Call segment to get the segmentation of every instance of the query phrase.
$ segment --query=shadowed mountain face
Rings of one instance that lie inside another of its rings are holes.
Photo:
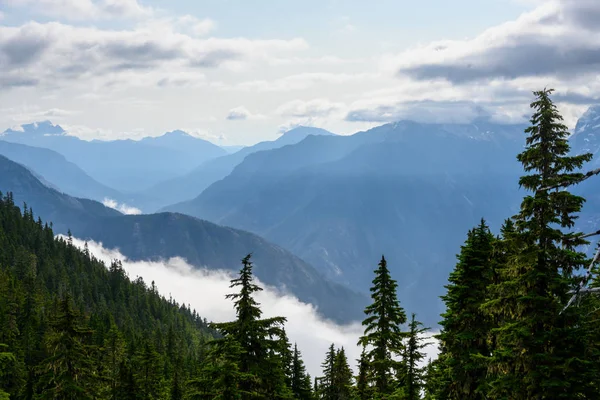
[[[256,233],[297,253],[329,277],[354,289],[367,291],[371,283],[373,268],[384,253],[400,285],[400,297],[408,309],[415,311],[429,324],[437,323],[440,308],[439,295],[456,260],[455,256],[467,233],[483,216],[496,229],[503,220],[517,211],[519,202],[518,179],[522,169],[516,158],[524,143],[524,125],[497,125],[480,121],[471,125],[444,125],[403,122],[386,125],[348,137],[309,137],[295,145],[249,155],[228,177],[212,185],[194,200],[167,208]]]
[[[256,275],[264,283],[289,291],[302,301],[314,304],[324,316],[340,322],[345,322],[362,318],[362,311],[367,303],[367,297],[356,293],[340,285],[329,282],[310,265],[286,250],[254,234],[220,226],[185,215],[169,213],[146,215],[126,216],[95,201],[75,198],[59,192],[45,185],[23,166],[0,155],[0,189],[3,193],[12,192],[16,204],[27,203],[44,221],[53,221],[55,233],[66,233],[69,228],[75,237],[102,242],[106,248],[118,248],[124,255],[133,260],[152,260],[180,256],[196,267],[238,271],[240,258],[251,252],[256,265]]]
[[[7,130],[0,137],[4,141],[51,149],[61,154],[79,166],[88,174],[103,184],[114,188],[124,193],[129,193],[145,189],[159,182],[185,173],[207,160],[225,155],[226,151],[213,144],[180,131],[175,131],[156,138],[146,138],[140,141],[128,140],[106,141],[87,141],[68,135],[60,126],[45,122],[21,126],[23,131]]]
[[[68,161],[65,157],[58,153],[48,149],[7,142],[0,140],[0,154],[16,162],[25,166],[36,174],[40,176],[53,187],[60,191],[76,197],[82,197],[94,200],[103,201],[106,197],[121,202],[127,201],[125,196],[116,190],[100,183],[88,175],[75,164]]]
[[[311,135],[326,136],[336,136],[332,133],[323,129],[308,127],[298,127],[285,133],[275,141],[265,141],[249,147],[245,147],[234,153],[204,162],[192,171],[182,176],[162,182],[139,194],[148,200],[147,207],[151,211],[183,200],[188,200],[194,198],[210,185],[224,178],[249,155],[261,151],[270,150],[297,143]]]

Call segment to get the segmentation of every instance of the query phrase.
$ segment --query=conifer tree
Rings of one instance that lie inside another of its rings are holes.
[[[110,399],[115,400],[118,398],[118,389],[120,372],[120,368],[124,359],[125,351],[125,343],[116,325],[113,324],[108,332],[104,342],[105,364],[106,377],[109,383],[110,391]]]
[[[333,365],[332,378],[332,385],[334,397],[337,400],[350,400],[352,395],[352,374],[344,348],[343,347],[336,352]]]
[[[500,282],[490,287],[492,295],[488,308],[498,319],[500,325],[494,331],[494,350],[489,360],[489,368],[492,375],[490,397],[519,400],[556,399],[577,399],[585,385],[581,382],[584,353],[582,338],[577,332],[578,318],[577,311],[570,308],[561,313],[569,297],[568,292],[574,284],[573,272],[584,264],[585,254],[575,251],[575,247],[585,243],[580,234],[564,232],[563,229],[571,229],[584,202],[583,198],[573,195],[568,190],[548,189],[557,185],[573,183],[584,176],[576,171],[592,158],[591,154],[569,156],[568,131],[550,97],[552,90],[535,91],[536,100],[530,105],[534,110],[526,141],[526,148],[518,157],[528,175],[521,176],[519,184],[532,193],[523,198],[520,212],[514,217],[516,230],[511,236],[519,251],[509,256],[505,267],[500,270]]]
[[[371,290],[373,303],[365,308],[366,319],[362,322],[366,329],[359,342],[363,347],[371,345],[373,349],[367,352],[367,358],[370,371],[368,378],[372,379],[374,388],[380,396],[390,395],[394,390],[394,375],[401,367],[400,362],[395,359],[403,353],[403,340],[406,335],[401,329],[401,325],[406,322],[406,315],[397,298],[397,283],[391,277],[385,258],[383,256],[375,272],[375,276]]]
[[[312,395],[311,380],[309,375],[308,375],[303,361],[301,357],[301,353],[298,348],[296,343],[294,346],[291,374],[291,389],[295,399],[302,400],[312,400]]]
[[[6,351],[8,346],[4,344],[0,343],[0,400],[7,400],[10,398],[9,393],[10,389],[9,385],[11,376],[12,375],[16,365],[16,357],[12,352]]]
[[[40,381],[41,399],[63,399],[67,400],[86,399],[93,399],[96,388],[91,356],[92,346],[87,344],[93,332],[81,325],[78,314],[73,307],[71,296],[68,292],[57,304],[57,314],[51,323],[52,331],[47,340],[47,345],[49,356],[42,364],[40,369],[43,375]]]
[[[358,374],[356,378],[356,382],[355,391],[356,395],[355,397],[359,400],[367,400],[371,398],[371,392],[369,374],[369,365],[366,351],[364,346],[361,353],[360,359],[357,360],[358,364]]]
[[[421,399],[421,393],[424,386],[425,368],[419,365],[424,359],[426,355],[422,350],[430,344],[422,335],[429,329],[423,326],[423,324],[416,319],[414,312],[409,323],[409,329],[407,341],[403,357],[405,375],[401,381],[405,400],[417,400]]]
[[[285,378],[283,362],[281,355],[281,340],[284,335],[283,325],[286,319],[282,317],[261,319],[262,312],[253,296],[257,292],[263,290],[253,282],[251,255],[247,255],[242,261],[242,267],[238,278],[232,280],[230,288],[239,287],[239,293],[228,294],[226,298],[234,300],[234,306],[236,310],[237,319],[231,322],[210,324],[223,335],[234,340],[241,346],[238,363],[240,374],[239,388],[243,399],[255,397],[285,398],[291,394],[285,384]],[[215,346],[220,346],[223,340],[216,340]]]
[[[151,343],[146,340],[140,353],[136,358],[137,371],[134,375],[136,380],[136,385],[140,390],[139,397],[143,400],[151,400],[163,398],[165,394],[165,386],[164,377],[162,372],[164,365],[159,354]]]
[[[465,243],[461,248],[456,267],[450,275],[446,295],[441,297],[447,307],[441,321],[442,331],[437,335],[447,374],[446,382],[449,386],[447,392],[450,399],[485,400],[487,365],[479,356],[489,356],[489,347],[488,340],[491,327],[491,319],[481,307],[487,299],[487,287],[493,283],[494,271],[492,257],[494,238],[484,220],[478,226],[469,231]]]
[[[315,389],[315,393],[319,399],[328,400],[335,400],[335,389],[333,385],[334,369],[336,355],[336,351],[333,342],[329,348],[326,354],[325,359],[321,365],[323,374],[318,380],[318,389],[319,390]]]

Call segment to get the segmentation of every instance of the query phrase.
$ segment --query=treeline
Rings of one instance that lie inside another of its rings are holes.
[[[254,283],[250,256],[244,257],[238,278],[231,280],[232,293],[228,295],[237,314],[232,322],[208,324],[189,308],[159,296],[153,283],[149,288],[140,278],[131,282],[116,260],[108,269],[85,250],[77,250],[69,240],[54,239],[51,228],[42,224],[25,205],[23,216],[7,195],[0,204],[0,398],[23,399],[248,399],[357,400],[376,399],[483,400],[600,399],[600,298],[577,291],[580,284],[599,285],[595,272],[590,279],[578,272],[593,262],[579,249],[588,244],[583,234],[572,231],[585,200],[566,189],[587,177],[579,172],[592,155],[569,156],[568,131],[550,97],[552,90],[534,92],[533,112],[524,150],[518,157],[526,173],[518,183],[531,193],[524,198],[519,213],[505,221],[498,235],[492,234],[485,220],[469,231],[442,299],[446,306],[438,336],[440,357],[425,363],[426,330],[413,313],[409,318],[397,298],[397,286],[383,256],[376,269],[371,290],[372,303],[365,310],[364,333],[357,342],[363,348],[359,360],[349,360],[344,348],[330,347],[325,355],[320,376],[308,375],[300,351],[287,338],[284,317],[264,318],[254,295],[262,289]]]

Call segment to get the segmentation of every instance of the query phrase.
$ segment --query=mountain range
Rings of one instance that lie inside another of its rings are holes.
[[[206,161],[188,173],[176,178],[164,181],[140,193],[141,198],[154,200],[151,204],[145,203],[149,209],[159,209],[182,200],[189,200],[195,197],[212,184],[228,176],[233,170],[238,165],[250,154],[279,148],[297,143],[312,135],[323,136],[335,136],[330,132],[323,129],[308,127],[298,127],[285,133],[276,140],[260,142],[253,146],[245,147],[234,153]]]
[[[20,130],[9,129],[0,134],[0,140],[10,142],[51,149],[62,155],[69,161],[74,163],[96,180],[123,193],[131,193],[143,190],[161,181],[181,175],[191,170],[206,160],[227,154],[225,150],[207,141],[189,135],[181,131],[173,131],[159,137],[145,138],[141,140],[87,141],[67,134],[63,128],[48,121],[22,125]]]
[[[254,232],[290,250],[312,264],[329,278],[366,293],[371,283],[372,271],[383,252],[398,278],[401,299],[408,309],[418,312],[427,323],[435,323],[442,305],[436,298],[455,262],[454,255],[466,236],[466,232],[484,216],[495,228],[518,207],[518,179],[520,167],[515,158],[523,144],[525,125],[502,125],[481,121],[467,125],[421,124],[404,120],[348,136],[310,136],[295,145],[249,155],[226,178],[213,184],[193,200],[170,206],[166,210],[181,212],[225,225]]]
[[[24,166],[0,155],[0,191],[12,193],[15,204],[24,204],[45,221],[52,222],[54,232],[66,234],[69,230],[77,238],[100,242],[108,249],[118,248],[121,253],[132,260],[158,260],[179,256],[198,268],[204,268],[237,271],[242,257],[253,252],[256,276],[264,283],[293,294],[302,301],[315,305],[323,316],[339,322],[349,321],[360,317],[361,312],[367,301],[367,297],[352,291],[341,285],[329,282],[310,265],[288,251],[263,239],[255,234],[221,226],[182,214],[166,213],[147,215],[124,215],[95,201],[69,196],[43,184]]]
[[[472,124],[433,124],[399,121],[347,136],[339,136],[321,129],[301,127],[288,132],[277,139],[198,161],[194,167],[166,179],[154,177],[155,183],[139,190],[112,193],[116,200],[138,206],[142,204],[145,211],[159,210],[155,215],[123,216],[93,201],[93,207],[77,196],[102,200],[90,188],[111,187],[84,168],[67,156],[59,160],[48,152],[38,164],[33,156],[12,156],[31,170],[29,174],[48,190],[50,186],[66,193],[64,198],[53,192],[46,196],[51,204],[81,204],[83,216],[70,219],[53,210],[62,208],[55,206],[46,212],[64,228],[68,225],[86,237],[101,241],[111,248],[117,247],[132,259],[152,259],[159,257],[184,256],[194,265],[215,268],[237,267],[242,250],[262,249],[274,260],[260,259],[263,266],[259,278],[278,287],[287,287],[300,298],[318,305],[326,315],[339,320],[362,318],[362,307],[377,261],[384,254],[399,285],[399,297],[407,310],[418,313],[421,320],[432,327],[438,322],[442,304],[438,298],[456,261],[455,257],[468,231],[484,217],[496,233],[503,220],[517,212],[524,193],[519,189],[518,180],[523,171],[516,157],[525,144],[524,124],[505,125],[477,118]],[[580,119],[570,140],[574,154],[589,151],[597,155],[600,149],[600,106],[590,108]],[[573,189],[588,199],[576,229],[587,231],[600,228],[600,197],[597,180],[591,179]],[[188,141],[184,133],[176,131],[160,138],[140,140],[135,146],[158,149],[169,154]],[[82,182],[69,185],[76,178],[61,180],[59,174],[45,171],[44,163],[62,165]],[[56,126],[50,124],[48,134],[41,132],[35,137],[51,137]],[[29,143],[45,148],[45,139]],[[597,156],[588,168],[598,167]],[[34,193],[23,197],[29,204]],[[0,154],[11,153],[0,146]]]

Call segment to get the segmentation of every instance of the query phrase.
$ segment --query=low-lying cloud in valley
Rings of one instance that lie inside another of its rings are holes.
[[[129,206],[124,203],[119,203],[112,199],[108,198],[104,198],[102,204],[107,207],[114,209],[124,214],[129,215],[136,215],[143,214],[141,210],[135,207]]]
[[[154,280],[160,293],[168,298],[172,296],[178,303],[191,305],[202,317],[214,322],[230,321],[236,317],[231,300],[224,299],[226,294],[233,291],[229,288],[231,276],[227,272],[195,269],[180,258],[154,262],[146,261],[136,262],[130,261],[116,250],[105,249],[101,243],[87,242],[90,252],[97,258],[109,265],[112,259],[122,260],[123,266],[133,280],[140,275],[148,285]],[[356,361],[359,357],[361,349],[355,345],[363,330],[360,322],[343,325],[338,325],[319,316],[313,306],[301,302],[294,297],[259,283],[265,289],[257,295],[264,317],[281,316],[287,317],[286,330],[291,341],[297,343],[311,376],[321,376],[321,365],[327,350],[331,343],[346,349],[351,367],[356,370]],[[437,346],[431,345],[426,348],[428,357],[435,358],[437,354]],[[84,241],[77,239],[72,240],[76,246],[83,248]]]

